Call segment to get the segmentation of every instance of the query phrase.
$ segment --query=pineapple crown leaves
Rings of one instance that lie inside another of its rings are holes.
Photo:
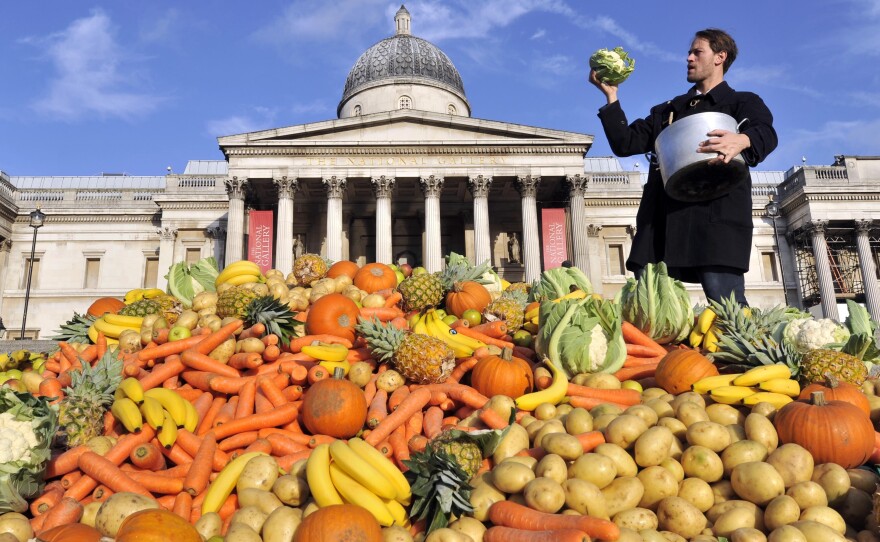
[[[396,350],[402,342],[408,332],[404,329],[400,329],[390,324],[384,324],[376,317],[368,319],[361,318],[356,326],[356,330],[365,338],[372,352],[379,356],[380,361],[388,361],[392,359]]]
[[[290,343],[290,338],[295,332],[297,327],[305,324],[295,319],[296,314],[285,304],[271,296],[256,297],[247,305],[244,317],[245,324],[251,326],[257,323],[261,323],[265,325],[267,333],[277,335],[282,344],[286,345]]]
[[[123,379],[123,363],[116,353],[108,350],[93,366],[86,362],[81,362],[82,367],[78,370],[70,371],[71,385],[64,390],[67,397],[75,397],[87,395],[92,395],[103,406],[109,405],[113,400],[114,393]]]
[[[470,281],[474,281],[484,285],[493,282],[490,280],[484,279],[483,276],[490,268],[488,260],[477,266],[471,266],[467,260],[457,260],[447,264],[443,271],[439,272],[439,278],[445,290],[451,290],[456,282]]]
[[[57,341],[80,342],[87,342],[88,338],[87,333],[90,326],[97,318],[88,314],[81,314],[74,312],[73,317],[59,327],[61,328],[55,331],[56,335],[50,337],[50,340]]]
[[[441,451],[436,453],[424,452],[414,453],[411,458],[403,461],[408,469],[406,476],[411,485],[411,490],[414,497],[410,515],[417,520],[425,520],[427,533],[447,526],[452,516],[459,517],[466,513],[474,512],[469,500],[472,489],[467,475],[460,465],[446,453]]]

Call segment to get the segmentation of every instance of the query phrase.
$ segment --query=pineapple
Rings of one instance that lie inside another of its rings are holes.
[[[165,319],[169,326],[173,325],[176,321],[183,309],[181,304],[175,297],[168,295],[163,295],[153,298],[140,300],[125,306],[119,312],[120,315],[144,317],[151,314],[161,314]]]
[[[530,290],[530,284],[523,282],[516,282],[510,284],[505,291],[519,291],[528,294]]]
[[[88,314],[80,314],[75,312],[72,318],[65,323],[61,325],[61,329],[57,330],[55,335],[50,338],[54,341],[65,341],[69,343],[91,343],[88,334],[88,329],[94,322],[96,318]]]
[[[438,273],[429,274],[413,275],[404,280],[398,285],[398,289],[402,295],[404,304],[407,310],[413,310],[420,311],[428,307],[439,305],[443,299],[445,294],[443,284]]]
[[[810,351],[800,359],[800,369],[801,377],[807,382],[820,382],[826,380],[826,373],[839,380],[859,386],[866,380],[868,373],[865,363],[857,357],[836,350],[823,348]]]
[[[518,290],[507,290],[499,297],[492,302],[484,311],[484,316],[488,321],[497,320],[503,320],[507,327],[508,333],[512,334],[521,329],[524,321],[524,310],[527,303],[527,294]]]
[[[292,274],[295,277],[297,285],[305,287],[310,286],[315,281],[324,277],[328,270],[328,264],[319,254],[305,254],[297,258],[294,262]]]
[[[440,383],[448,378],[455,366],[454,353],[446,343],[437,338],[425,335],[412,333],[406,330],[399,329],[389,324],[383,324],[375,319],[362,321],[357,325],[357,331],[363,335],[374,354],[382,361],[392,360],[397,369],[406,379],[418,383]]]
[[[245,309],[244,320],[248,327],[256,323],[263,323],[266,327],[266,332],[277,335],[282,344],[287,345],[294,334],[296,326],[300,326],[304,324],[294,319],[296,314],[287,305],[269,295],[252,299]]]
[[[413,501],[409,514],[413,521],[425,520],[427,533],[446,527],[451,519],[473,512],[473,507],[470,502],[472,488],[469,483],[470,477],[453,457],[441,449],[433,450],[425,448],[427,450],[413,453],[410,459],[402,460],[407,469],[406,476],[411,486]]]
[[[70,372],[71,384],[65,390],[65,396],[59,404],[59,438],[69,448],[84,444],[93,437],[100,436],[103,432],[103,419],[106,409],[114,401],[114,392],[122,380],[122,360],[118,358],[116,352],[108,350],[102,358],[98,360],[94,366],[84,362],[82,369]]]
[[[232,317],[237,318],[244,318],[249,304],[259,296],[252,289],[241,286],[235,286],[220,293],[218,297],[217,306],[217,315],[222,318]]]
[[[479,446],[471,440],[460,436],[461,431],[445,430],[429,441],[427,448],[434,454],[441,452],[446,454],[454,460],[462,469],[470,480],[480,468],[483,458],[482,452]]]

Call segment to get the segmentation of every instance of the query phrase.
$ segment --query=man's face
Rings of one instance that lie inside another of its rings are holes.
[[[696,38],[692,43],[687,58],[687,81],[691,83],[696,83],[704,80],[711,76],[717,68],[723,64],[723,57],[725,53],[717,53],[713,52],[707,40],[703,38]]]

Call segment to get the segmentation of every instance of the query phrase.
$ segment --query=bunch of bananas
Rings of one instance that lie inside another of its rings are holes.
[[[367,442],[359,438],[352,438],[348,442],[337,440],[330,444],[320,444],[312,452],[306,464],[306,475],[309,487],[316,504],[321,507],[347,502],[358,505],[368,510],[382,526],[398,525],[409,529],[409,521],[404,506],[410,503],[411,488],[403,473],[387,458]]]
[[[46,362],[45,354],[23,350],[19,350],[11,353],[0,353],[0,371],[19,370],[26,370],[29,366],[38,372],[42,372],[43,367]]]
[[[769,402],[778,408],[790,402],[799,395],[801,391],[799,383],[791,377],[790,369],[784,363],[753,368],[743,373],[729,374],[707,377],[695,382],[692,386],[693,391],[703,394],[708,394],[716,403],[751,406],[760,402]]]
[[[248,260],[241,260],[230,264],[224,268],[217,277],[215,281],[215,287],[219,287],[222,284],[227,283],[234,286],[250,283],[264,282],[265,278],[262,274],[260,267],[255,263]]]
[[[139,289],[133,289],[127,292],[124,297],[124,302],[126,305],[131,304],[144,299],[152,299],[166,294],[163,290],[157,288],[143,289],[137,288]]]
[[[349,349],[341,344],[332,344],[320,342],[314,344],[303,346],[301,352],[318,360],[320,365],[326,368],[333,374],[336,368],[341,368],[346,376],[350,369],[350,364],[347,360],[349,353]]]
[[[135,316],[129,316],[114,314],[108,312],[96,320],[90,327],[88,331],[88,336],[92,342],[96,342],[99,331],[103,333],[109,344],[117,344],[119,338],[125,331],[132,330],[140,334],[141,329],[143,322],[143,317]]]
[[[435,309],[429,309],[418,316],[412,327],[413,332],[434,337],[439,339],[446,343],[452,350],[456,358],[466,358],[472,356],[475,350],[486,345],[482,341],[460,334],[441,319]]]
[[[689,342],[694,348],[701,347],[710,352],[716,352],[718,349],[717,345],[718,341],[717,333],[717,329],[714,325],[717,315],[711,308],[707,307],[700,314],[689,336]]]
[[[532,308],[524,313],[524,322],[522,328],[528,331],[533,334],[537,334],[539,327],[539,314],[540,308],[538,304]]]
[[[115,392],[115,399],[111,406],[111,414],[130,432],[138,432],[145,422],[157,431],[157,437],[161,444],[170,449],[176,441],[178,428],[183,428],[194,433],[199,423],[199,416],[193,405],[172,389],[158,388],[144,390],[139,380],[130,377],[123,380]]]

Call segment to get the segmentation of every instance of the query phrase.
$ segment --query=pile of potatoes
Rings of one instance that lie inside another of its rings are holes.
[[[674,397],[658,387],[644,390],[641,403],[625,409],[605,403],[589,411],[565,405],[543,404],[513,427],[493,455],[495,468],[474,478],[471,498],[474,519],[486,522],[489,506],[500,500],[510,499],[547,513],[586,514],[612,520],[621,528],[621,542],[715,541],[723,537],[732,542],[791,542],[880,541],[872,510],[872,496],[880,477],[869,469],[846,469],[836,464],[815,464],[809,452],[797,444],[780,444],[772,420],[776,408],[767,403],[744,407],[707,403],[704,397],[691,391]],[[592,430],[603,431],[606,442],[587,454],[573,435]],[[611,375],[592,375],[584,384],[596,387],[619,388],[621,384]],[[516,454],[529,447],[540,447],[547,452],[540,460]],[[449,532],[444,540],[469,542]],[[481,542],[481,533],[468,533],[473,542]],[[504,407],[496,396],[492,401]]]

